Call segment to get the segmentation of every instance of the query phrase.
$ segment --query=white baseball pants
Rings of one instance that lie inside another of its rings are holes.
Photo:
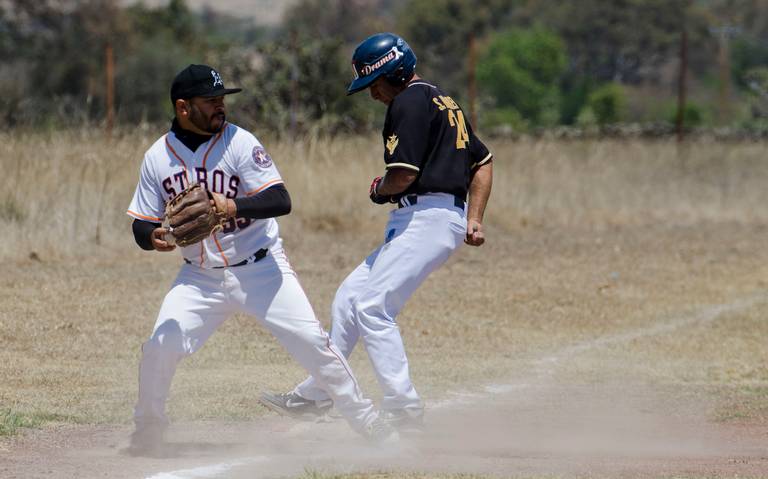
[[[364,397],[343,354],[334,346],[316,318],[309,302],[278,241],[266,257],[255,263],[236,267],[219,269],[203,269],[185,263],[163,302],[151,338],[143,345],[139,376],[139,397],[134,412],[134,420],[138,428],[148,424],[167,424],[165,405],[174,373],[180,360],[200,349],[205,342],[224,321],[236,312],[244,312],[256,317],[309,373],[355,430],[362,431],[376,416],[372,402]]]
[[[386,228],[386,240],[363,261],[344,281],[338,289],[332,307],[331,340],[348,359],[359,339],[363,342],[383,393],[381,409],[422,408],[422,403],[411,381],[404,345],[395,319],[415,290],[423,283],[430,273],[440,267],[461,244],[466,235],[466,211],[455,206],[453,195],[438,193],[418,196],[417,204],[393,210]],[[306,399],[321,400],[330,398],[316,378],[309,377],[293,391]]]

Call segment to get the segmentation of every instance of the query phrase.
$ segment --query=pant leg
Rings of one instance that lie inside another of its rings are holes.
[[[279,245],[271,249],[271,254],[257,263],[227,270],[227,288],[232,298],[242,304],[243,310],[259,319],[285,348],[298,363],[302,365],[334,402],[335,406],[355,430],[362,431],[375,417],[372,402],[364,397],[347,361],[337,347],[333,345],[317,319],[308,300]]]
[[[353,305],[357,296],[367,281],[370,268],[379,252],[379,247],[373,252],[342,282],[336,293],[331,309],[331,315],[332,321],[330,333],[331,341],[341,352],[345,358],[349,358],[359,338],[359,329],[353,311]],[[304,398],[314,400],[324,400],[329,399],[328,394],[318,384],[311,375],[295,388],[294,392]]]
[[[221,280],[216,278],[222,272],[207,272],[196,267],[184,265],[166,296],[160,309],[152,335],[142,346],[142,355],[139,368],[139,396],[134,411],[134,420],[137,426],[152,424],[167,424],[168,420],[165,413],[165,406],[174,374],[180,360],[200,349],[205,342],[230,314],[221,287]]]
[[[378,381],[383,391],[382,409],[395,409],[413,407],[422,407],[420,399],[410,379],[408,361],[396,318],[408,300],[429,274],[443,264],[461,243],[465,234],[465,216],[459,209],[422,207],[416,206],[393,211],[387,229],[390,241],[383,246],[371,268],[366,283],[354,301],[353,312],[360,331],[360,336],[365,346]]]

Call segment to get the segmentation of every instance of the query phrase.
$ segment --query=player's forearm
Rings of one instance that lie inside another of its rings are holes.
[[[234,200],[236,207],[236,216],[244,218],[257,219],[272,218],[287,215],[291,210],[292,206],[290,197],[286,188],[281,184],[277,184],[252,196],[235,198]]]
[[[478,168],[475,172],[470,183],[468,205],[468,211],[467,215],[469,219],[473,219],[482,222],[486,206],[491,192],[492,184],[492,163],[486,163]]]
[[[386,174],[377,189],[377,195],[386,196],[397,195],[406,191],[411,184],[415,181],[418,175],[417,171],[413,171],[402,168],[392,168],[387,170]]]

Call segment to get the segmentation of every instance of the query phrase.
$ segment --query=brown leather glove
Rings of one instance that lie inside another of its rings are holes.
[[[165,212],[170,231],[178,245],[184,247],[200,242],[215,232],[220,231],[227,219],[227,208],[226,199],[221,195],[213,195],[196,182],[184,190],[167,204]]]

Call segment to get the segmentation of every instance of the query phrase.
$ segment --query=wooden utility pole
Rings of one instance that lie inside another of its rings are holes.
[[[719,93],[719,99],[720,121],[723,125],[729,121],[730,115],[730,60],[729,37],[725,29],[721,29],[719,43],[719,52],[718,56],[720,84]]]
[[[105,47],[106,83],[106,134],[108,138],[111,138],[114,125],[114,57],[112,44],[108,42]]]
[[[731,73],[730,50],[729,42],[730,38],[740,33],[741,28],[730,25],[725,25],[709,30],[718,36],[718,42],[719,46],[718,53],[719,81],[719,120],[720,124],[726,124],[730,121]]]
[[[474,129],[478,128],[476,105],[477,92],[476,81],[476,66],[477,62],[476,55],[476,38],[474,32],[469,32],[468,53],[468,98],[471,124]]]
[[[290,33],[291,64],[290,91],[290,108],[289,117],[290,125],[289,125],[291,137],[295,137],[297,133],[297,119],[299,107],[299,68],[298,33],[295,28]]]
[[[680,60],[678,83],[678,96],[676,122],[676,127],[677,141],[680,142],[683,140],[685,124],[685,111],[687,91],[686,84],[688,64],[688,39],[687,30],[683,29],[680,42]]]

